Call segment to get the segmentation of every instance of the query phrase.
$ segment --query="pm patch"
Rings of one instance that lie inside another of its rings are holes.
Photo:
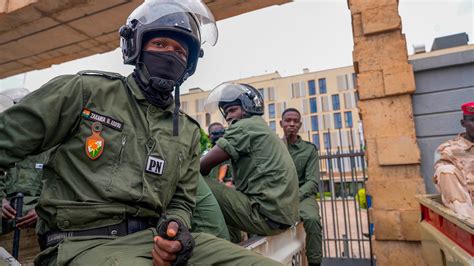
[[[123,122],[120,121],[112,118],[92,111],[88,109],[84,108],[81,115],[83,117],[94,122],[99,122],[110,128],[120,131],[122,131],[123,127]]]
[[[162,159],[157,157],[151,156],[149,156],[147,162],[146,168],[145,171],[151,173],[159,175],[162,175],[164,170],[165,165],[165,161]]]

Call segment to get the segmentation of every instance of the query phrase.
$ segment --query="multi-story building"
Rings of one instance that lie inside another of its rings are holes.
[[[265,107],[264,119],[280,137],[284,134],[279,124],[282,112],[287,108],[293,107],[301,111],[303,124],[300,131],[302,138],[316,144],[320,150],[334,149],[351,146],[359,147],[361,143],[361,130],[359,114],[356,105],[358,97],[355,88],[355,78],[353,66],[312,72],[305,68],[302,74],[286,77],[282,77],[278,72],[237,80],[235,82],[247,83],[257,88],[264,97]],[[211,122],[225,122],[221,114],[217,112],[210,114],[204,110],[205,101],[210,91],[195,88],[190,89],[188,93],[181,96],[183,110],[198,121],[202,127],[206,128]]]

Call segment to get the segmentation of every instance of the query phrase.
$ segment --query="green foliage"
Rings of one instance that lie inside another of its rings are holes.
[[[207,135],[205,131],[201,128],[200,131],[201,134],[200,139],[200,150],[201,154],[206,150],[210,148],[211,144],[210,140]]]
[[[325,199],[331,198],[331,192],[324,192],[323,194]],[[320,194],[319,191],[316,195],[316,199],[320,199]]]

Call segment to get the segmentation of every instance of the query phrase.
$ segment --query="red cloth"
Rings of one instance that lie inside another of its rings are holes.
[[[464,103],[461,107],[462,110],[464,115],[474,115],[474,102],[466,102],[468,103]]]

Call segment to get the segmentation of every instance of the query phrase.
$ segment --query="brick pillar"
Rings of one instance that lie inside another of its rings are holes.
[[[378,265],[425,265],[422,256],[418,223],[420,216],[419,206],[413,195],[425,193],[424,182],[420,172],[420,152],[416,142],[416,138],[411,94],[415,91],[414,73],[408,61],[405,37],[401,32],[401,19],[398,12],[398,0],[347,0],[351,12],[354,43],[353,59],[355,71],[357,75],[357,89],[359,93],[359,108],[364,127],[367,151],[368,173],[367,191],[373,198],[370,216],[375,228],[374,252],[376,256]]]

